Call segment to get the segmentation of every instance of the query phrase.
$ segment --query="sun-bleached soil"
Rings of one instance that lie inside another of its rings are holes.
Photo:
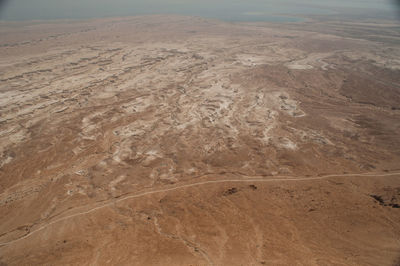
[[[397,26],[389,23],[358,23],[312,22],[279,24],[257,23],[229,23],[193,17],[167,16],[146,16],[80,21],[36,22],[0,22],[0,265],[347,265],[397,265],[400,261],[400,34]]]

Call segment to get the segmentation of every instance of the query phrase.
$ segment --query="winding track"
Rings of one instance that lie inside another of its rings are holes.
[[[7,246],[27,238],[38,232],[43,230],[52,225],[59,222],[76,217],[85,215],[94,212],[98,210],[112,205],[119,202],[134,198],[144,197],[143,196],[161,193],[173,191],[181,189],[209,184],[225,183],[234,182],[265,182],[288,181],[303,181],[318,180],[327,179],[333,177],[340,177],[363,176],[370,176],[379,177],[400,175],[400,172],[386,173],[375,173],[371,173],[349,174],[334,174],[326,175],[315,177],[304,177],[296,178],[292,176],[273,176],[276,178],[268,179],[261,178],[245,179],[236,179],[214,180],[200,182],[189,184],[182,185],[170,188],[163,189],[144,192],[132,195],[127,196],[107,203],[97,207],[95,207],[84,212],[81,212],[60,218],[50,222],[23,236],[14,240],[6,242],[0,243],[0,247]]]

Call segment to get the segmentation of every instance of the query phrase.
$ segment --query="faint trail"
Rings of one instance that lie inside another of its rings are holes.
[[[176,235],[164,233],[161,228],[158,222],[158,218],[154,215],[154,224],[157,231],[160,235],[171,239],[176,240],[183,242],[185,246],[191,250],[193,250],[194,254],[198,253],[207,261],[209,265],[213,266],[214,265],[212,261],[208,255],[207,252],[202,249],[199,244],[194,243],[184,238],[178,234]]]
[[[396,172],[392,173],[371,173],[349,174],[333,174],[314,177],[304,177],[296,178],[292,176],[274,176],[275,178],[268,179],[264,179],[265,176],[260,176],[260,178],[246,179],[232,179],[216,180],[206,181],[183,185],[178,186],[170,188],[150,191],[128,196],[121,198],[91,209],[84,212],[81,212],[63,217],[50,222],[40,227],[17,239],[11,241],[0,243],[0,247],[9,245],[19,241],[25,239],[38,232],[43,230],[52,225],[59,222],[76,217],[85,215],[96,211],[97,210],[110,206],[116,203],[130,199],[137,198],[149,195],[173,191],[181,189],[204,185],[209,184],[228,183],[233,182],[241,182],[245,183],[252,182],[265,182],[288,181],[303,181],[320,180],[329,178],[334,177],[343,177],[360,176],[369,177],[367,176],[376,177],[393,176],[400,175],[400,172]]]

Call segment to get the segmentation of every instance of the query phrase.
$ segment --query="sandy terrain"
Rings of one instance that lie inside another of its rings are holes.
[[[398,27],[389,23],[362,23],[312,22],[280,24],[254,23],[233,24],[199,18],[171,16],[149,16],[81,21],[0,23],[0,265],[350,265],[398,265],[400,260],[400,34]]]

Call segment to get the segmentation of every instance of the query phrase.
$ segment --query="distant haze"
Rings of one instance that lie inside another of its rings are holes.
[[[394,0],[280,0],[161,0],[0,0],[0,19],[5,20],[30,20],[53,19],[69,19],[135,15],[148,14],[172,14],[193,15],[230,20],[257,20],[257,18],[263,19],[263,17],[277,15],[331,15],[344,13],[348,15],[353,13],[356,15],[366,14],[371,15],[377,14],[381,17],[393,17],[395,10]]]

